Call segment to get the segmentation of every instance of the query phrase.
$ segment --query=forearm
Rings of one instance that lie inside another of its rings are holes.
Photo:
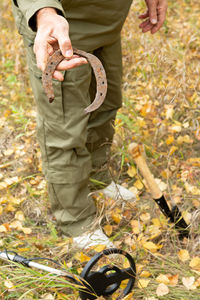
[[[37,0],[32,0],[30,3],[30,0],[14,0],[15,5],[17,5],[23,14],[26,19],[27,23],[27,25],[31,27],[32,30],[36,31],[36,13],[44,8],[53,9],[59,14],[64,16],[65,14],[64,10],[63,10],[61,2],[58,0],[43,0],[45,1]]]

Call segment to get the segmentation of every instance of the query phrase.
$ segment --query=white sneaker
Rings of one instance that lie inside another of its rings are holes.
[[[90,246],[105,245],[108,247],[114,247],[114,245],[109,239],[103,232],[101,228],[96,230],[92,233],[85,233],[80,236],[76,237],[73,238],[73,241],[76,246],[80,249],[86,249],[92,247]]]
[[[110,185],[109,185],[105,188],[99,191],[103,192],[104,195],[111,198],[115,200],[123,200],[132,202],[136,200],[136,195],[132,192],[130,191],[126,188],[118,184],[116,184],[113,180]]]

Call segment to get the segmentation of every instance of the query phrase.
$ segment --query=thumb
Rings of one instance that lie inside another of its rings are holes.
[[[149,10],[149,18],[151,23],[153,24],[157,24],[157,0],[152,0],[152,2],[151,0],[148,8]]]
[[[59,34],[57,38],[58,40],[59,47],[61,51],[63,56],[67,58],[71,58],[73,55],[73,51],[71,41],[68,35],[66,35],[66,33],[64,34]]]
[[[56,38],[58,42],[60,50],[61,50],[63,56],[67,58],[71,58],[73,55],[73,51],[71,41],[69,37],[69,27],[66,21],[66,19],[64,23],[63,23],[61,28],[58,28],[61,30],[55,30],[54,35]]]

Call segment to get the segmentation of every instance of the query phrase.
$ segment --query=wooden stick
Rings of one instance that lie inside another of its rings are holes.
[[[159,199],[162,195],[162,193],[155,180],[142,154],[142,150],[140,146],[137,144],[133,143],[129,146],[128,150],[134,159],[138,167],[138,168],[142,174],[154,199]]]
[[[188,237],[189,234],[187,229],[185,228],[189,227],[183,218],[179,209],[175,204],[171,210],[169,207],[166,200],[154,178],[148,166],[142,153],[142,147],[136,143],[132,143],[131,145],[130,143],[128,150],[131,155],[135,161],[138,168],[145,180],[152,196],[153,198],[156,202],[164,215],[169,218],[171,222],[175,223],[175,227],[179,230],[180,234],[180,238],[187,237]]]

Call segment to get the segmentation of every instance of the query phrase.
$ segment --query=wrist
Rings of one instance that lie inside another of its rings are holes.
[[[43,8],[39,10],[38,11],[36,14],[36,19],[37,27],[41,24],[42,20],[47,16],[52,15],[57,15],[57,12],[55,8],[50,7],[46,7],[44,8]]]

